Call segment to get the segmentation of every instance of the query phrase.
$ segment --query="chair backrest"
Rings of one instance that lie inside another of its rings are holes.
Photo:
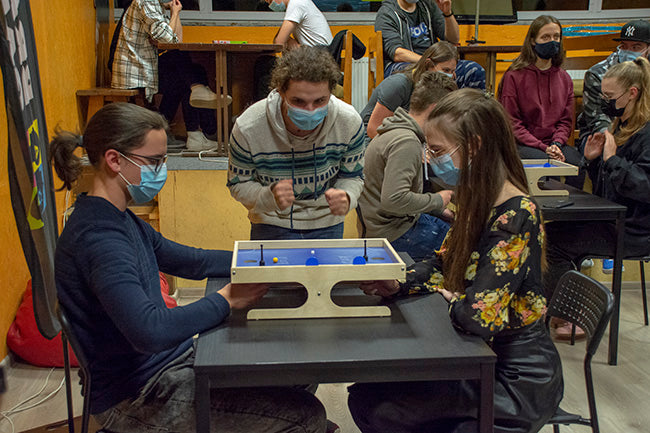
[[[382,31],[377,31],[369,38],[368,53],[369,60],[368,63],[369,67],[368,86],[368,96],[369,98],[373,91],[384,78],[383,43],[382,38]]]
[[[87,433],[89,428],[90,406],[91,378],[88,368],[88,359],[82,347],[73,331],[61,304],[57,304],[57,315],[64,335],[63,341],[64,345],[69,343],[79,363],[80,368],[79,372],[81,379],[81,393],[84,398],[82,416],[81,433]],[[68,400],[68,421],[70,433],[74,433],[74,425],[72,409],[72,400],[71,393],[69,363],[66,359],[66,379],[68,382],[66,389]]]
[[[82,379],[81,383],[82,385],[81,394],[88,400],[90,389],[90,377],[88,369],[88,362],[87,357],[82,347],[72,329],[67,317],[60,304],[57,304],[57,315],[64,334],[74,353],[79,363],[80,369],[80,375]]]
[[[352,98],[352,65],[353,55],[352,57],[353,49],[353,33],[348,30],[345,34],[345,39],[344,48],[341,59],[341,69],[343,73],[343,99],[346,103],[351,104]]]
[[[547,316],[553,316],[567,321],[583,329],[587,337],[587,352],[590,357],[595,354],[612,314],[614,305],[614,298],[611,292],[599,282],[577,271],[571,270],[564,274],[559,281],[557,287],[548,307]]]

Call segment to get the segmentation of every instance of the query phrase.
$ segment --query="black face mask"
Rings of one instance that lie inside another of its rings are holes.
[[[616,107],[616,102],[621,97],[615,99],[605,100],[603,99],[601,102],[601,108],[603,113],[611,118],[618,117],[622,116],[625,110],[625,107],[619,108]]]
[[[551,41],[546,43],[537,43],[534,47],[535,52],[540,58],[545,60],[550,59],[556,56],[559,52],[560,46],[560,42],[555,41]]]

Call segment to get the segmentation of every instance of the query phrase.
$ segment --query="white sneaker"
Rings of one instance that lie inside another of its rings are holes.
[[[594,266],[594,261],[591,259],[585,259],[581,264],[580,269],[590,268]]]
[[[188,131],[188,137],[187,141],[186,146],[189,151],[193,151],[197,152],[214,149],[217,149],[219,146],[217,142],[206,138],[202,131]]]
[[[232,101],[232,97],[229,95],[225,95],[225,98],[221,98],[207,86],[203,85],[195,85],[192,89],[189,102],[192,107],[210,109],[216,109],[223,105],[228,106]],[[221,100],[225,101],[222,104]]]

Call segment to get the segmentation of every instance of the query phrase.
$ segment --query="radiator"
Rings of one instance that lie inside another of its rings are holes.
[[[351,103],[359,113],[364,108],[368,101],[368,57],[364,57],[358,60],[353,60],[352,65],[352,88]]]

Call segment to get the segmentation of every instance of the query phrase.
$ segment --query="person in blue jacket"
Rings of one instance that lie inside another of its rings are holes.
[[[59,303],[86,355],[93,384],[90,397],[90,412],[104,429],[119,432],[192,432],[196,431],[194,405],[193,336],[216,326],[229,316],[231,310],[247,307],[262,297],[269,287],[261,284],[231,284],[189,305],[167,309],[160,292],[159,271],[189,279],[229,276],[232,252],[196,249],[167,240],[127,208],[128,203],[143,203],[152,199],[164,185],[166,178],[167,123],[161,115],[133,104],[113,103],[102,108],[90,119],[83,136],[59,130],[51,143],[51,157],[64,188],[70,189],[81,172],[81,160],[73,153],[78,146],[84,148],[94,171],[89,191],[78,196],[73,211],[59,239],[55,255],[55,277]],[[257,388],[211,390],[211,422],[220,429],[231,432],[325,432],[326,420],[323,406],[311,393],[297,388],[263,387]]]

